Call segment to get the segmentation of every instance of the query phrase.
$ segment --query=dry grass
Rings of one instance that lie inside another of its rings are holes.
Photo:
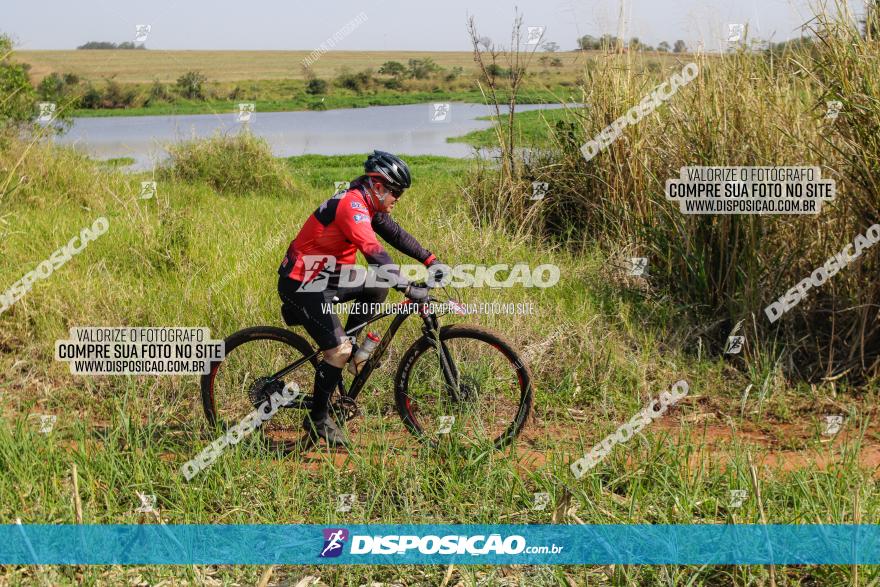
[[[149,83],[157,79],[162,82],[172,82],[187,71],[200,71],[211,81],[228,82],[246,80],[304,79],[301,63],[313,51],[196,51],[136,50],[68,50],[64,51],[16,51],[16,60],[31,64],[31,75],[37,82],[51,72],[74,72],[83,79],[95,81],[114,76],[120,83]],[[385,61],[394,60],[405,64],[410,59],[430,58],[443,68],[462,67],[466,74],[477,72],[471,52],[347,51],[330,51],[312,64],[313,73],[322,78],[336,77],[344,67],[357,72],[366,68],[378,69]],[[562,60],[563,68],[550,68],[572,78],[582,69],[587,55],[580,52],[559,52],[554,55]]]

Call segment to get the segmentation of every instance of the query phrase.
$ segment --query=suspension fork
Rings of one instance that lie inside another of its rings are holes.
[[[440,339],[439,332],[439,323],[435,314],[422,315],[422,316],[424,322],[423,331],[424,335],[437,352],[440,359],[441,369],[447,391],[455,402],[461,401],[459,374],[451,354],[445,342]]]

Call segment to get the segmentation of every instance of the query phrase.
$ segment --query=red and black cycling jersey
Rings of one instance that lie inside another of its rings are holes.
[[[337,273],[341,265],[354,265],[357,250],[361,252],[369,264],[391,266],[393,273],[399,274],[389,254],[376,238],[377,234],[399,251],[428,265],[433,259],[433,255],[386,213],[373,211],[367,203],[364,187],[356,186],[323,202],[307,220],[289,246],[277,273],[299,282],[307,282],[315,279],[328,262],[328,257],[335,258],[335,268],[327,267]]]

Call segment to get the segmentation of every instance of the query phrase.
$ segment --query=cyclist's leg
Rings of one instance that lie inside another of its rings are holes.
[[[352,352],[351,342],[344,333],[338,316],[326,309],[335,294],[334,289],[316,292],[300,291],[300,283],[282,276],[279,280],[278,289],[280,298],[284,301],[298,306],[303,320],[303,325],[323,353],[323,359],[316,368],[312,408],[310,414],[312,421],[317,422],[327,417],[330,396],[339,383],[342,370]]]
[[[378,314],[378,307],[387,298],[389,287],[359,285],[355,287],[341,287],[336,294],[340,302],[351,301],[357,302],[349,308],[349,313],[344,330],[348,332],[362,325]],[[356,336],[361,334],[363,329],[357,331]]]

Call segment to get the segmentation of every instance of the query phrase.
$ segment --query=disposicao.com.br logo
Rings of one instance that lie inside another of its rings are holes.
[[[351,535],[350,555],[404,555],[408,553],[426,555],[458,555],[469,554],[474,556],[487,555],[560,554],[564,547],[553,544],[548,546],[527,546],[525,537],[518,535],[511,535],[503,538],[500,534],[478,535],[469,536],[463,535],[428,535],[424,536],[410,535]],[[323,529],[324,539],[324,546],[319,556],[323,558],[339,556],[349,535],[348,531],[343,529]]]
[[[326,558],[337,557],[342,554],[344,545],[349,536],[349,530],[340,528],[323,529],[324,542],[321,553],[319,555],[320,558]]]

